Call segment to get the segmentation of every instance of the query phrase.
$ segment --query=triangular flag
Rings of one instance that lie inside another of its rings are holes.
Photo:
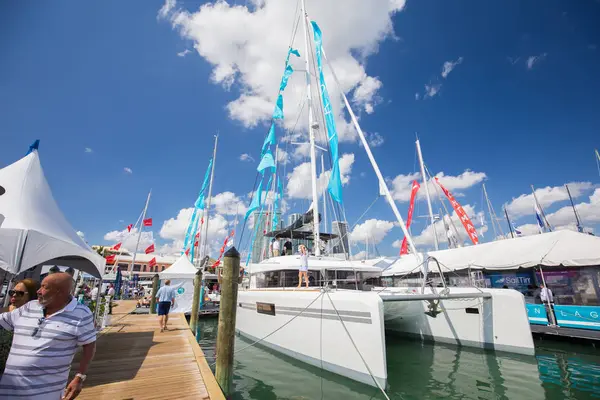
[[[188,256],[189,256],[190,250],[190,248],[189,248],[185,250],[185,255]]]
[[[298,57],[300,57],[300,54],[298,50],[291,48],[290,47],[289,53],[294,55]]]
[[[127,227],[128,232],[131,232],[132,227],[133,229],[133,224],[129,224]]]
[[[121,247],[122,243],[120,242],[118,243],[117,244],[113,246],[113,250],[119,250]]]

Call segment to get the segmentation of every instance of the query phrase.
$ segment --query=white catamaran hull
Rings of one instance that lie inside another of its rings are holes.
[[[274,350],[312,365],[366,384],[375,386],[371,373],[384,388],[387,380],[386,352],[384,329],[383,303],[378,293],[346,290],[333,290],[328,293],[335,306],[334,308],[327,294],[323,294],[305,311],[284,327],[280,328],[301,312],[321,294],[321,290],[303,289],[294,291],[289,288],[276,290],[262,289],[239,291],[236,325],[236,330],[242,335],[256,341],[276,331],[259,343]],[[344,325],[340,322],[335,309],[341,314]],[[353,344],[345,330],[344,324],[353,339]],[[356,345],[365,361],[362,360],[354,345]],[[364,366],[366,362],[371,372]]]
[[[420,292],[420,288],[387,288],[379,293],[384,301],[385,319],[385,328],[390,331],[427,340],[466,346],[491,349],[529,355],[534,355],[534,347],[523,295],[514,290],[504,289],[482,289],[483,292],[491,294],[491,298],[464,298],[440,300],[439,305],[439,313],[435,317],[425,314],[429,310],[427,301],[385,301],[386,296],[404,294],[409,298]],[[476,288],[450,287],[450,294],[465,295],[482,292]],[[433,294],[432,288],[425,288],[425,294]],[[436,288],[438,292],[443,288]]]

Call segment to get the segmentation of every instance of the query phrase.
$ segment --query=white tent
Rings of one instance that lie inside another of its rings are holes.
[[[88,246],[76,233],[57,206],[43,172],[37,151],[33,151],[18,161],[0,170],[0,269],[16,274],[42,264],[56,264],[77,269],[97,277],[101,277],[105,267],[105,260]]]
[[[521,268],[528,268],[540,265],[545,266],[555,266],[574,267],[600,265],[600,237],[593,236],[568,230],[561,230],[542,234],[495,241],[467,247],[428,252],[425,256],[429,255],[436,258],[440,263],[444,271],[450,270],[475,269],[502,270]],[[414,255],[407,255],[400,258],[383,272],[385,276],[404,274],[417,268],[419,264]],[[430,263],[429,268],[432,272],[438,268]]]
[[[194,277],[198,271],[185,254],[184,254],[168,268],[158,274],[162,282],[167,279],[171,281],[171,286],[176,289],[176,295],[174,308],[170,311],[175,312],[190,313],[192,308],[194,287],[193,282]]]

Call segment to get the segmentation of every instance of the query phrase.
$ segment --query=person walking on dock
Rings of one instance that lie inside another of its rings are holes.
[[[168,316],[171,306],[175,306],[174,305],[176,294],[175,289],[170,286],[171,281],[166,279],[165,285],[158,290],[156,294],[156,300],[158,304],[158,309],[159,321],[161,328],[161,332],[167,329]]]
[[[73,280],[68,273],[57,272],[49,275],[42,281],[41,287],[37,292],[38,300],[31,301],[13,311],[0,314],[0,326],[15,332],[5,371],[0,380],[0,399],[74,400],[81,391],[88,367],[95,353],[96,332],[92,314],[88,307],[80,304],[71,296]],[[78,346],[82,346],[83,350],[77,373],[71,382],[66,386],[74,355]]]

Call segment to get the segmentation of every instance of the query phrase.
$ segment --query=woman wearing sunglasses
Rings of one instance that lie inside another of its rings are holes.
[[[8,291],[10,302],[8,307],[0,309],[0,313],[11,311],[22,306],[28,302],[37,299],[37,291],[40,287],[39,283],[31,279],[25,279],[18,282],[13,289]],[[0,328],[0,375],[3,374],[12,343],[13,332]]]

